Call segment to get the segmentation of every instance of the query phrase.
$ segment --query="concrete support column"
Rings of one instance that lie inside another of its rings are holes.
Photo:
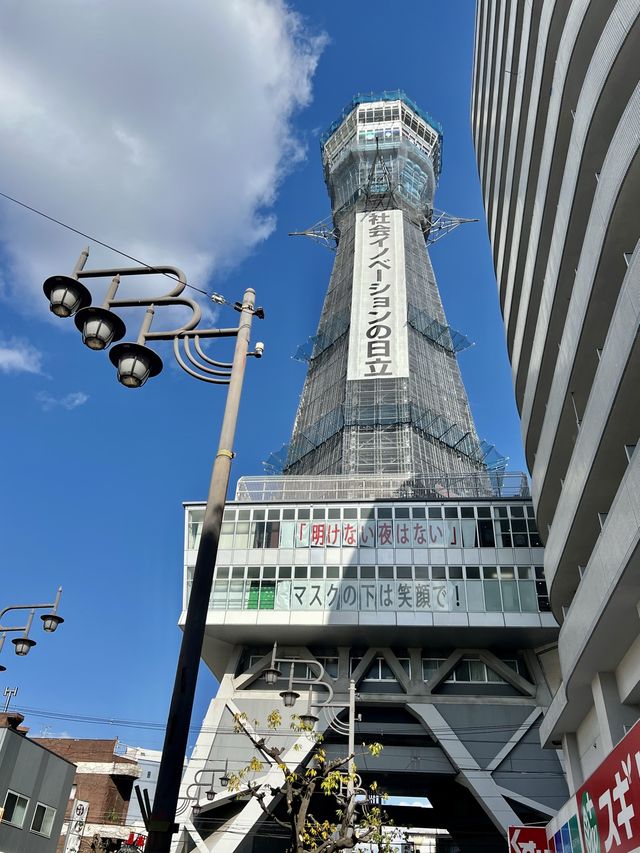
[[[582,784],[584,780],[577,741],[575,733],[569,733],[562,736],[562,746],[565,762],[565,770],[567,778],[567,783],[572,796]]]
[[[630,726],[637,720],[637,714],[631,709],[621,704],[615,674],[611,672],[601,672],[596,674],[592,682],[592,690],[595,708],[600,730],[603,753],[607,755],[625,734],[625,728]]]

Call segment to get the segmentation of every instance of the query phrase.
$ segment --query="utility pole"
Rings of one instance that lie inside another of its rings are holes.
[[[223,513],[230,475],[234,439],[254,309],[255,292],[248,288],[244,295],[218,449],[214,462],[182,640],[153,806],[148,828],[147,853],[169,853],[173,834],[177,829],[175,818],[203,641]]]

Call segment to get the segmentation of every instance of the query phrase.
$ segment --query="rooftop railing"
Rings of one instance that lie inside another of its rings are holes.
[[[425,476],[413,474],[309,476],[253,476],[239,478],[236,490],[236,501],[245,503],[270,502],[368,501],[373,500],[412,499],[441,501],[445,500],[496,499],[530,499],[528,476],[521,472],[485,472],[460,474]]]

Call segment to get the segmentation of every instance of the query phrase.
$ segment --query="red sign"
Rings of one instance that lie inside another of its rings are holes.
[[[511,826],[508,830],[509,853],[549,853],[546,831],[544,827]]]
[[[630,853],[640,848],[640,725],[636,724],[612,751],[576,794],[578,817],[581,829],[585,853]]]

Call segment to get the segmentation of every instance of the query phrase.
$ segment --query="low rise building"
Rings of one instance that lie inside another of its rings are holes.
[[[28,729],[21,725],[25,717],[17,713],[0,713],[0,849],[5,853],[55,853],[63,823],[76,768],[69,757],[62,756],[48,748],[41,742],[27,737]]]
[[[141,773],[137,760],[119,752],[117,739],[93,739],[47,738],[35,740],[38,744],[46,746],[51,752],[76,764],[75,787],[75,797],[66,804],[66,812],[59,851],[63,850],[69,825],[77,802],[88,803],[83,838],[90,842],[97,835],[105,851],[117,851],[136,829],[129,825],[128,818],[130,804],[135,795],[133,788]]]

